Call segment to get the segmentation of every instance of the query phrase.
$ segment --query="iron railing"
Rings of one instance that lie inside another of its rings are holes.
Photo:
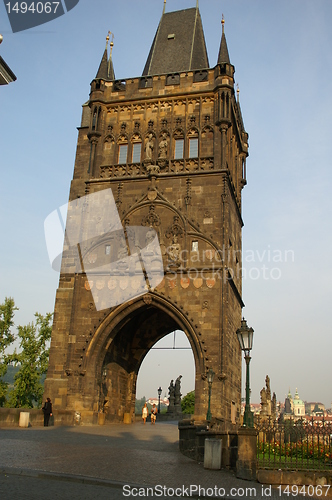
[[[332,421],[317,417],[294,419],[285,419],[281,422],[275,420],[271,417],[258,417],[255,421],[255,427],[257,431],[257,462],[258,468],[271,469],[304,470],[308,471],[315,470],[332,470]]]

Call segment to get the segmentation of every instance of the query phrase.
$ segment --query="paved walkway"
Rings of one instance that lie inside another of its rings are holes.
[[[205,470],[202,465],[184,456],[179,452],[177,423],[173,422],[142,425],[142,422],[129,425],[120,425],[64,427],[0,429],[0,473],[2,478],[7,474],[21,474],[32,477],[61,479],[88,484],[90,479],[94,485],[108,486],[121,491],[123,497],[133,498],[135,491],[138,496],[146,496],[147,487],[155,488],[158,484],[161,488],[153,491],[156,498],[159,491],[166,493],[161,498],[187,497],[188,493],[197,498],[206,496],[244,498],[252,496],[256,498],[280,498],[278,490],[272,490],[272,496],[262,495],[262,485],[237,479],[232,472],[223,470],[219,471]],[[139,490],[133,490],[134,486],[144,488],[139,495]],[[110,495],[111,500],[116,495]]]

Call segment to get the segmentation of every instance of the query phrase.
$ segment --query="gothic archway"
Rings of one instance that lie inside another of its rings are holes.
[[[190,343],[195,361],[195,386],[198,397],[196,402],[195,415],[204,414],[204,404],[200,396],[203,391],[201,386],[205,372],[203,350],[194,326],[182,311],[164,297],[150,293],[133,301],[123,304],[112,311],[99,326],[86,354],[85,377],[86,394],[90,394],[93,399],[91,403],[94,410],[100,410],[106,399],[106,410],[108,420],[123,420],[124,413],[134,414],[137,376],[141,365],[145,357],[152,347],[163,337],[176,329],[180,329],[184,331]],[[90,391],[93,384],[94,390]]]

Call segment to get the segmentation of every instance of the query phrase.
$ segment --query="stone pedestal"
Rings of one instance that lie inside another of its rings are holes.
[[[222,439],[213,439],[205,438],[204,455],[204,469],[221,470],[222,443]]]
[[[105,420],[106,414],[104,413],[98,413],[98,425],[103,425],[105,424]]]
[[[20,412],[19,421],[19,427],[27,428],[29,427],[30,413],[28,412]]]
[[[124,413],[124,418],[123,423],[126,424],[131,424],[132,422],[131,414],[129,413]]]
[[[255,429],[247,428],[241,428],[238,432],[238,458],[236,464],[236,476],[239,478],[249,480],[256,480],[257,449],[257,433]]]

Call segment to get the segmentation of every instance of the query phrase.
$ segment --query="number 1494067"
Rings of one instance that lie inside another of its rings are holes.
[[[44,2],[38,1],[40,2],[29,2],[31,3],[23,2],[10,2],[6,3],[6,6],[8,14],[14,13],[21,14],[31,13],[34,14],[43,14],[41,13],[50,14],[55,14],[61,2],[52,2],[48,1]]]
[[[313,497],[327,497],[331,485],[319,485],[315,486],[311,485],[300,486],[296,485],[286,485],[288,486],[279,485],[277,488],[279,492],[279,496],[285,495],[290,496],[296,497],[294,496]]]

